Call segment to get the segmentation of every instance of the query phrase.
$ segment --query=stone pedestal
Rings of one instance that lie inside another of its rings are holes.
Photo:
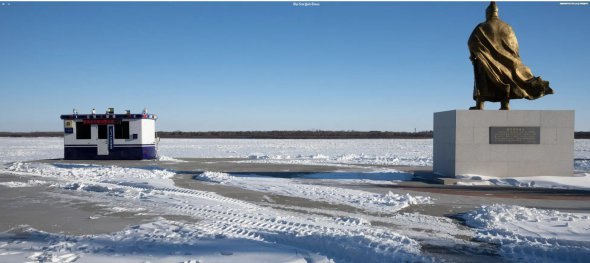
[[[450,176],[471,174],[500,177],[544,176],[572,176],[573,172],[574,146],[574,110],[512,110],[508,111],[492,110],[453,110],[434,113],[434,139],[433,152],[434,172],[441,175]]]

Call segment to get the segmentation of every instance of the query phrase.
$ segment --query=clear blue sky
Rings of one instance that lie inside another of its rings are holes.
[[[344,3],[322,2],[316,7],[295,7],[291,2],[259,3],[70,3],[15,2],[0,6],[0,131],[59,131],[63,127],[58,115],[70,113],[73,107],[83,114],[95,106],[99,113],[112,106],[119,112],[129,109],[138,113],[145,107],[159,115],[158,130],[206,131],[211,130],[384,130],[407,131],[432,129],[432,112],[456,109],[465,109],[472,105],[473,74],[466,42],[473,28],[484,19],[487,2],[461,3],[424,2],[420,3]],[[500,17],[512,26],[520,43],[521,57],[534,73],[551,82],[556,94],[533,101],[512,100],[512,109],[576,109],[576,130],[590,130],[590,6],[562,6],[558,2],[540,3],[499,3]],[[500,105],[487,103],[487,108],[497,109]]]

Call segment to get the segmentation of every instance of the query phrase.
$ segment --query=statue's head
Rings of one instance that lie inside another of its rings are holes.
[[[491,1],[489,6],[487,7],[486,12],[486,19],[489,19],[494,17],[498,17],[498,8],[495,1]]]

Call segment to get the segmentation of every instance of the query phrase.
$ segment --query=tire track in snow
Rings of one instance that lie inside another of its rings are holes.
[[[144,198],[125,204],[135,207],[139,204],[158,214],[167,213],[186,216],[202,220],[192,224],[198,229],[211,234],[236,238],[243,238],[277,243],[301,248],[328,256],[341,262],[381,262],[404,261],[434,261],[422,256],[418,242],[407,237],[378,227],[341,223],[326,217],[314,215],[310,216],[278,211],[273,209],[261,207],[247,202],[221,196],[214,193],[176,187],[158,187],[150,184],[124,181],[124,175],[121,181],[105,180],[104,176],[70,176],[65,169],[58,171],[64,173],[53,177],[50,170],[34,169],[27,175],[38,175],[51,178],[72,184],[72,180],[79,181],[78,186],[66,190],[82,190],[105,197],[119,197],[128,190],[144,194]],[[16,170],[19,174],[23,175],[22,171]]]
[[[306,219],[291,217],[279,217],[262,214],[268,210],[249,203],[201,191],[181,188],[161,188],[146,186],[140,186],[108,182],[101,182],[138,190],[144,190],[182,197],[182,199],[174,201],[164,209],[173,214],[188,216],[204,220],[193,224],[198,228],[210,233],[235,238],[243,238],[273,242],[300,247],[336,258],[344,262],[378,262],[395,260],[400,261],[429,261],[433,260],[421,256],[418,243],[410,238],[394,233],[388,233],[387,230],[359,225],[347,224],[321,218],[316,218],[318,224]],[[189,203],[203,203],[195,199],[202,199],[221,203],[221,205],[194,205]],[[161,203],[141,203],[149,206],[154,210],[162,210]],[[259,213],[255,215],[244,213],[244,209],[252,210]],[[227,203],[237,207],[228,211]],[[236,210],[241,212],[231,212]]]

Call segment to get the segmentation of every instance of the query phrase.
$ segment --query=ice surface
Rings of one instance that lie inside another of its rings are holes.
[[[20,138],[0,137],[0,164],[9,162],[20,161],[25,161],[45,159],[63,158],[63,138],[53,138],[55,137],[47,138],[43,137],[37,138]]]
[[[574,154],[576,159],[590,159],[590,139],[576,139],[574,145]]]
[[[244,158],[251,162],[288,163],[315,164],[319,165],[330,164],[346,164],[350,165],[365,164],[424,166],[432,166],[432,139],[363,139],[341,140],[287,140],[265,139],[171,139],[163,138],[158,145],[159,153],[163,161],[177,162],[179,158]],[[63,138],[12,138],[0,137],[0,163],[44,159],[63,158]],[[590,160],[583,159],[590,159],[590,140],[579,139],[575,141],[574,159],[582,159],[575,162],[575,170],[590,171]]]
[[[309,163],[320,164],[330,163],[353,164],[376,164],[424,166],[432,164],[432,140],[398,140],[378,139],[346,140],[283,140],[261,139],[160,139],[159,150],[162,155],[178,158],[186,157],[203,158],[246,158],[253,162]]]
[[[318,173],[304,174],[297,178],[311,179],[334,180],[338,180],[339,182],[366,183],[376,183],[381,184],[389,182],[394,183],[400,181],[408,181],[413,179],[413,174],[408,172],[401,172],[396,170],[386,169],[375,169],[371,172],[364,172],[360,173],[348,172],[326,172]]]
[[[575,170],[580,171],[590,171],[590,159],[584,159],[580,160],[576,160],[574,164],[575,164]]]

